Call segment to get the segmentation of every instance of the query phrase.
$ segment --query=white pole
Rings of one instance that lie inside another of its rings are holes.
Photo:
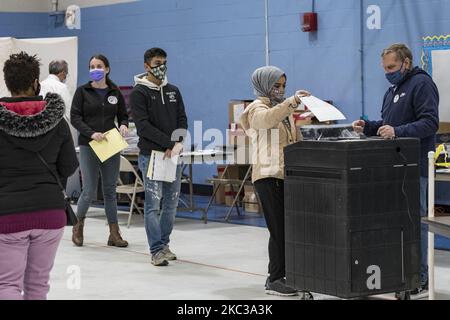
[[[58,0],[53,0],[51,1],[52,5],[52,11],[56,12],[57,10],[58,4]]]
[[[434,218],[434,209],[435,187],[435,171],[434,156],[434,152],[429,152],[428,157],[428,162],[429,166],[428,171],[429,176],[428,181],[428,219]],[[434,263],[434,234],[428,231],[428,262],[429,300],[435,300]]]
[[[268,4],[268,0],[265,0],[265,54],[266,66],[268,66],[270,65],[270,61],[269,42],[269,14],[268,10],[269,10]]]

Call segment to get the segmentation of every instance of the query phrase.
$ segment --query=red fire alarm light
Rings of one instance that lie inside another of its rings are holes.
[[[306,12],[308,13],[303,13],[302,18],[302,31],[305,32],[316,32],[318,29],[318,17],[317,13],[313,12]]]

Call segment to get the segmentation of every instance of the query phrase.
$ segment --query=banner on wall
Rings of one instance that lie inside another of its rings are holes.
[[[442,35],[438,36],[432,36],[424,37],[423,40],[422,68],[428,72],[433,78],[439,90],[440,98],[439,114],[441,123],[450,123],[450,43],[450,35]]]
[[[31,55],[36,54],[39,59],[41,64],[40,73],[40,81],[44,80],[48,75],[48,65],[53,60],[58,60],[62,59],[68,62],[69,70],[69,75],[66,82],[70,92],[74,93],[77,85],[78,55],[78,41],[77,37],[62,37],[58,38],[44,38],[26,39],[4,38],[0,38],[0,71],[1,75],[0,82],[0,97],[11,95],[4,84],[3,69],[4,62],[8,59],[11,54],[24,51]]]

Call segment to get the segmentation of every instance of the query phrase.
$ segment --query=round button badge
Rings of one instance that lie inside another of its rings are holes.
[[[118,103],[118,101],[117,97],[113,96],[109,96],[108,99],[108,101],[109,103],[114,105]]]
[[[399,101],[400,97],[398,94],[394,97],[394,103],[397,103]]]

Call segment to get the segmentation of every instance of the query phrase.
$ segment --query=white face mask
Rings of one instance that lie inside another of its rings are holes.
[[[281,89],[276,88],[272,88],[270,95],[271,93],[270,100],[276,103],[280,103],[284,101],[285,99],[285,91]]]
[[[63,80],[60,80],[61,82],[65,84],[67,81],[68,75],[69,74],[64,72],[65,74],[65,76]]]

